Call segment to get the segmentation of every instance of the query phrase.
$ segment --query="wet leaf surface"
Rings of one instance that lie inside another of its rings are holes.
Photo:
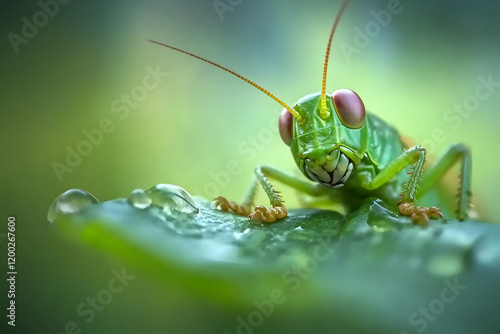
[[[316,209],[291,209],[288,217],[280,222],[269,225],[251,224],[248,219],[216,210],[205,199],[195,198],[200,211],[197,215],[187,214],[167,215],[158,207],[139,209],[123,199],[94,204],[79,212],[59,215],[52,226],[64,237],[78,241],[125,260],[167,284],[173,284],[217,302],[255,310],[252,301],[271,300],[274,292],[276,299],[275,306],[285,310],[289,316],[288,326],[300,328],[310,323],[334,330],[364,333],[473,332],[480,321],[482,334],[500,332],[500,321],[497,316],[500,303],[500,225],[470,220],[463,222],[444,220],[432,221],[427,228],[418,227],[390,210],[379,200],[368,199],[359,210],[345,217],[336,212]]]

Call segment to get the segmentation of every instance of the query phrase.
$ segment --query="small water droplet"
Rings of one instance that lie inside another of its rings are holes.
[[[149,207],[152,203],[152,200],[146,193],[143,189],[134,189],[130,194],[127,200],[131,204],[136,207],[140,209],[144,209]]]
[[[49,209],[47,216],[49,222],[54,222],[59,214],[63,214],[74,213],[82,210],[86,208],[95,203],[98,203],[98,200],[92,195],[86,191],[79,189],[70,189],[60,195],[54,200]]]
[[[182,213],[187,214],[198,214],[199,210],[195,203],[195,202],[191,195],[185,190],[179,186],[168,184],[159,184],[147,190],[146,193],[151,199],[153,204],[162,208],[166,214],[171,215]]]

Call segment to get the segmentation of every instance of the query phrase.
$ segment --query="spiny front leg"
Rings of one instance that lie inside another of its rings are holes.
[[[425,160],[426,151],[423,147],[418,147],[418,158],[411,172],[408,173],[410,176],[404,187],[403,191],[401,195],[401,199],[398,205],[400,214],[410,217],[415,225],[427,226],[430,219],[434,219],[443,218],[443,215],[437,207],[428,208],[428,207],[415,206],[414,203],[419,181],[421,181],[421,177],[423,172],[423,167]]]
[[[458,206],[456,212],[457,219],[463,221],[468,217],[468,212],[472,195],[471,190],[471,170],[472,160],[469,148],[462,144],[456,144],[449,147],[449,149],[430,167],[426,171],[422,178],[417,198],[423,195],[443,177],[457,162],[461,163],[460,183],[458,191]]]
[[[420,146],[414,146],[406,151],[393,161],[385,168],[372,178],[367,174],[362,174],[362,184],[364,188],[371,190],[376,189],[388,182],[396,175],[407,167],[414,164],[413,170],[409,173],[409,178],[403,189],[400,202],[398,204],[400,214],[410,217],[414,224],[423,226],[427,225],[429,219],[443,218],[441,211],[435,207],[430,208],[420,207],[415,207],[414,203],[419,181],[423,171],[423,167],[425,160],[426,150]]]
[[[444,176],[449,169],[460,159],[461,161],[461,168],[460,183],[458,196],[458,207],[456,211],[458,221],[468,218],[468,210],[470,203],[471,192],[470,189],[471,159],[470,150],[462,144],[452,145],[442,157],[437,160],[435,164],[428,169],[422,178],[417,198],[423,195]],[[399,212],[404,215],[410,216],[415,223],[422,225],[426,225],[429,218],[443,218],[442,213],[436,208],[428,208],[416,207],[413,205],[414,193],[416,189],[416,183],[413,177],[419,166],[419,162],[416,163],[413,173],[407,183],[405,191],[402,195],[402,199],[399,206]],[[412,200],[409,203],[408,199]]]
[[[216,207],[223,211],[234,213],[243,216],[248,216],[251,221],[271,223],[286,217],[288,213],[283,200],[278,191],[274,190],[268,179],[264,174],[265,167],[259,167],[255,170],[256,176],[249,189],[242,204],[227,200],[227,199],[221,196],[217,196],[214,200]],[[263,206],[256,206],[253,210],[253,205],[257,191],[258,183],[261,184],[271,202],[271,206],[267,208]]]
[[[254,210],[249,216],[250,219],[255,222],[264,222],[271,223],[279,219],[285,218],[288,214],[286,207],[284,206],[284,202],[281,195],[279,191],[275,191],[268,178],[268,176],[273,176],[273,169],[265,166],[260,166],[255,169],[256,180],[260,183],[270,201],[271,206],[267,208],[263,206],[257,206]],[[255,196],[252,193],[252,201]]]
[[[215,198],[215,206],[223,211],[232,212],[244,216],[248,216],[253,222],[262,222],[271,223],[286,217],[288,213],[281,195],[279,191],[274,190],[268,178],[272,178],[295,189],[313,196],[320,196],[324,194],[326,188],[316,184],[311,184],[302,180],[295,176],[290,175],[270,166],[260,166],[255,169],[255,173],[256,177],[252,183],[248,191],[242,204],[238,204],[234,202],[227,201],[224,197],[220,196]],[[254,204],[258,186],[260,183],[270,201],[271,206],[267,208],[263,206],[257,206],[252,210]]]

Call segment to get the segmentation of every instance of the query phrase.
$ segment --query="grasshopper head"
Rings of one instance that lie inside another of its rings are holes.
[[[288,107],[281,113],[279,127],[281,136],[284,142],[291,147],[292,154],[299,168],[305,176],[326,186],[334,188],[342,187],[359,164],[366,151],[368,133],[365,124],[365,109],[363,103],[357,94],[347,89],[340,89],[331,94],[326,93],[326,87],[329,57],[334,34],[341,16],[349,0],[344,0],[333,24],[328,41],[324,60],[321,92],[310,94],[299,100],[293,107],[293,113]]]
[[[357,94],[347,89],[340,89],[331,94],[326,94],[328,111],[325,117],[320,106],[321,93],[309,94],[298,101],[292,108],[302,116],[303,121],[299,122],[285,108],[281,114],[279,124],[280,134],[284,142],[291,147],[292,154],[299,168],[306,177],[329,187],[338,188],[343,186],[352,172],[360,162],[366,151],[367,145],[367,129],[365,125],[365,109],[363,103]]]

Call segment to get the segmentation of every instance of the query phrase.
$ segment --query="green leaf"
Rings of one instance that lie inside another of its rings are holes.
[[[371,333],[403,332],[414,333],[430,328],[436,332],[474,332],[480,319],[483,333],[500,328],[497,315],[500,296],[500,225],[470,220],[463,222],[446,220],[432,221],[427,228],[412,225],[409,220],[394,213],[379,200],[369,199],[356,211],[346,216],[333,211],[314,209],[290,210],[288,217],[280,222],[268,225],[252,224],[248,219],[214,209],[205,199],[196,198],[200,213],[196,216],[184,214],[166,215],[157,207],[138,209],[122,199],[92,205],[77,213],[59,215],[54,224],[63,237],[81,241],[96,248],[122,258],[162,281],[177,285],[221,303],[254,309],[253,301],[270,300],[290,314],[299,315],[332,329]]]

